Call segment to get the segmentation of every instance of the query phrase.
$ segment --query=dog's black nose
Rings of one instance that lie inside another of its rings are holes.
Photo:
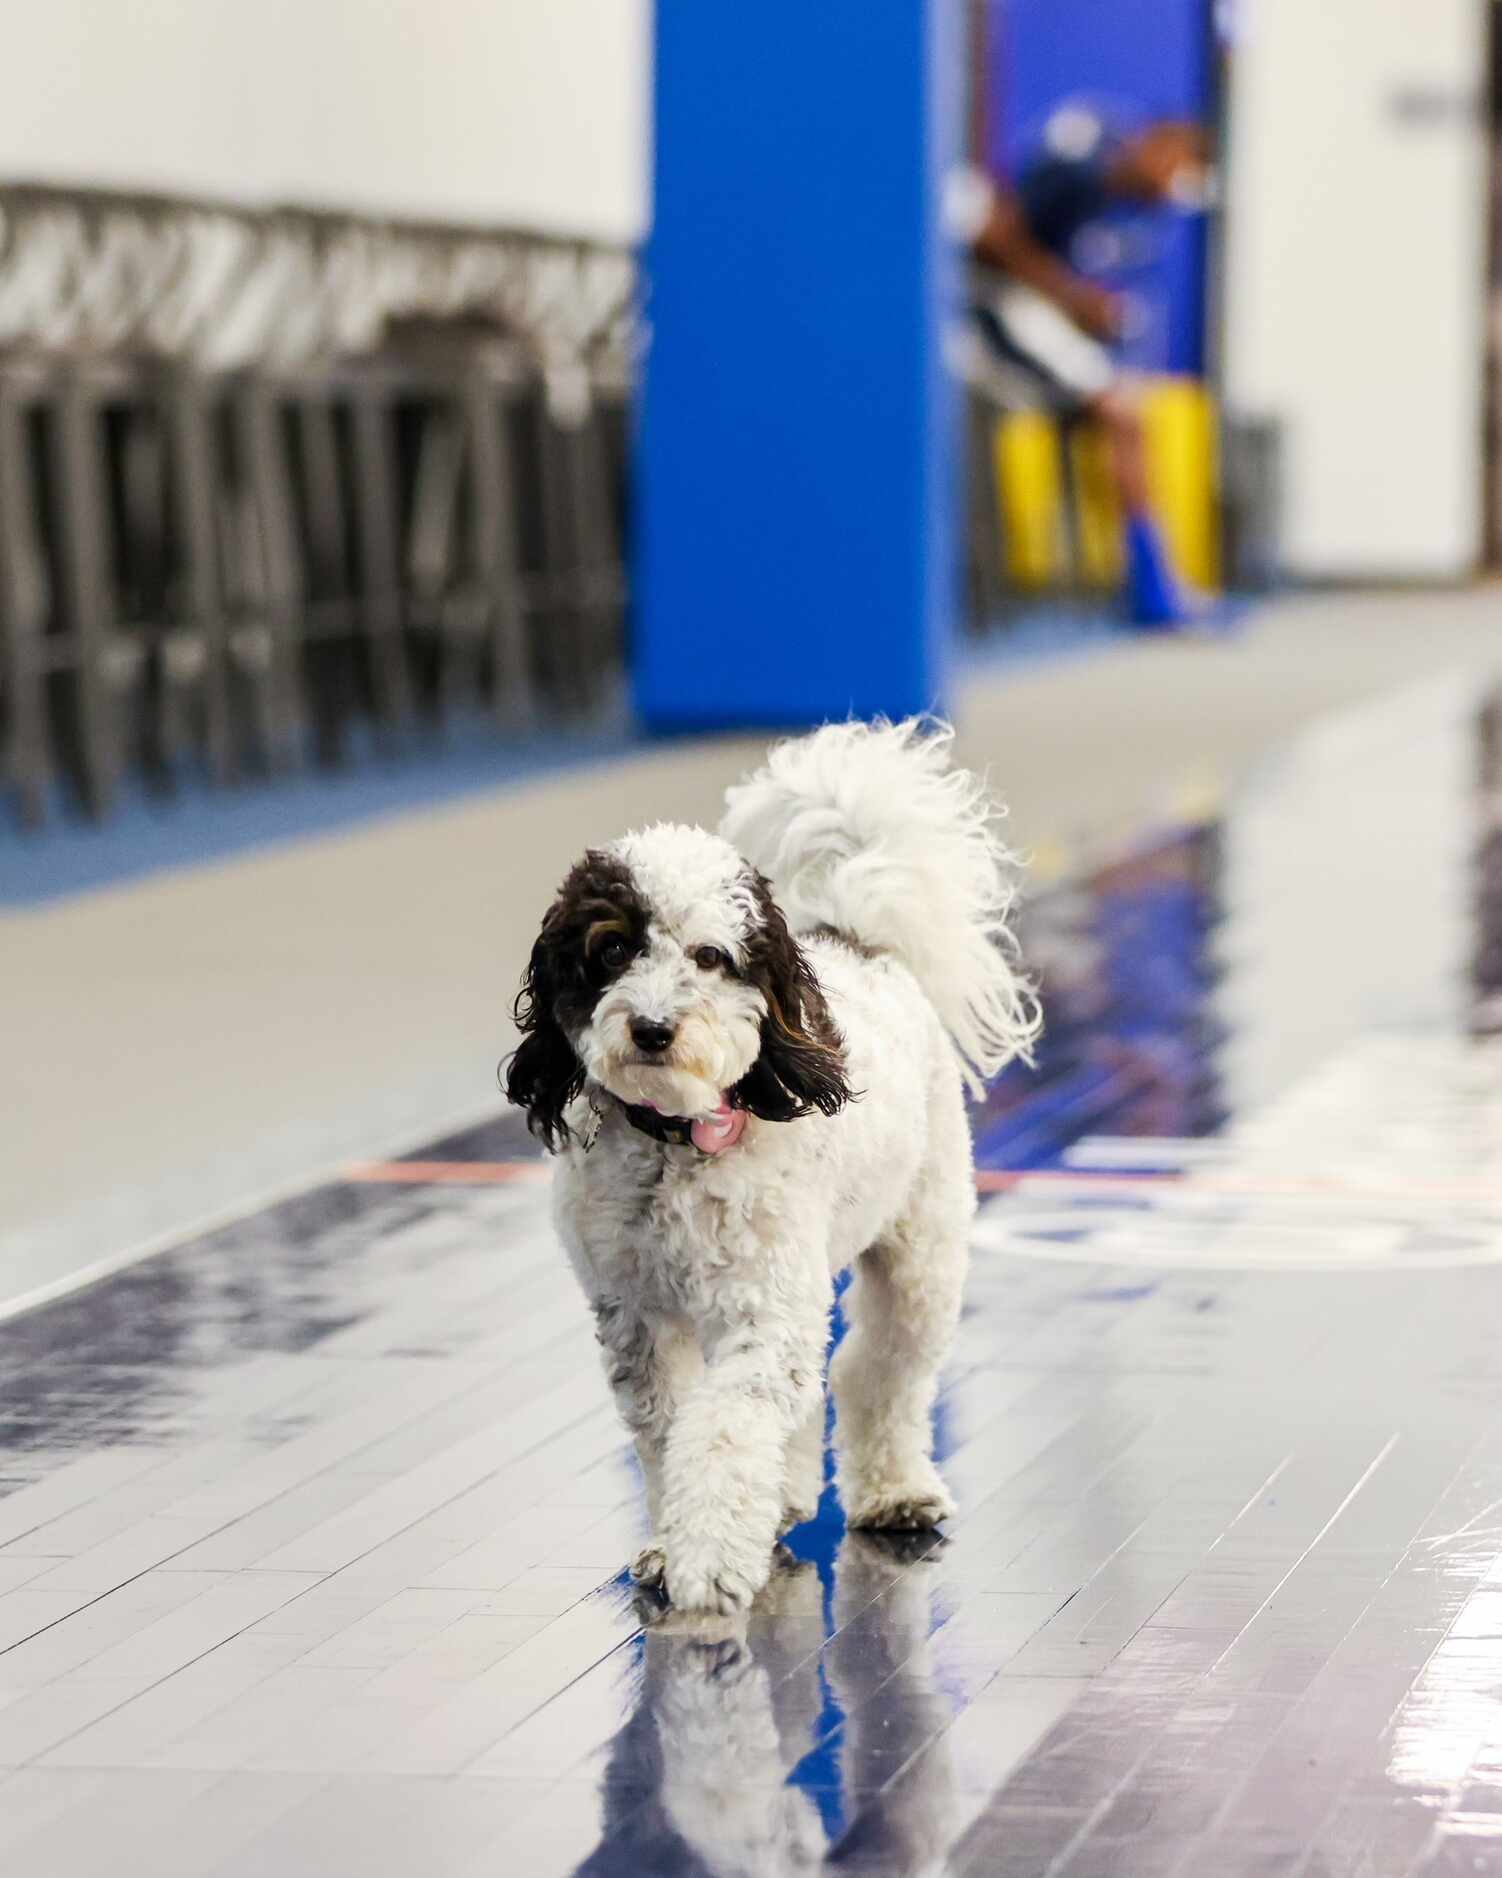
[[[675,1032],[671,1026],[655,1021],[637,1018],[630,1022],[630,1034],[635,1045],[645,1053],[657,1054],[667,1050],[674,1040]]]

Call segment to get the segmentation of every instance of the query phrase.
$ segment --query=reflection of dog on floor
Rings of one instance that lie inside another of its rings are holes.
[[[660,1799],[665,1823],[718,1875],[769,1878],[817,1870],[823,1859],[825,1839],[817,1807],[807,1794],[786,1784],[786,1775],[808,1749],[819,1706],[817,1655],[800,1624],[781,1625],[779,1619],[809,1602],[799,1593],[819,1590],[812,1566],[776,1572],[758,1610],[759,1635],[754,1649],[743,1632],[712,1645],[647,1630],[648,1681],[654,1684],[653,1715],[661,1756]]]
[[[814,1745],[824,1704],[816,1637],[807,1622],[821,1607],[815,1568],[782,1559],[750,1619],[736,1618],[715,1637],[658,1621],[645,1632],[643,1677],[637,1711],[613,1741],[605,1774],[606,1822],[601,1846],[580,1868],[578,1878],[606,1878],[606,1874],[710,1873],[719,1878],[785,1878],[826,1869],[939,1871],[961,1823],[942,1734],[952,1714],[929,1669],[931,1568],[905,1561],[902,1536],[848,1533],[836,1560],[835,1617],[840,1629],[823,1656],[842,1726],[827,1770],[839,1780],[838,1810],[850,1824],[832,1848],[812,1793],[788,1779]]]
[[[810,1638],[808,1618],[821,1608],[817,1571],[778,1548],[775,1569],[752,1618],[677,1620],[649,1608],[650,1593],[639,1598],[646,1625],[642,1677],[635,1711],[612,1741],[603,1775],[605,1817],[600,1847],[579,1868],[575,1878],[638,1878],[638,1874],[715,1874],[715,1878],[787,1878],[819,1869],[826,1841],[813,1799],[786,1784],[787,1775],[809,1749],[822,1700],[816,1635]]]
[[[535,944],[516,1015],[524,1038],[508,1069],[507,1091],[561,1160],[554,1201],[561,1234],[595,1315],[611,1384],[641,1457],[655,1537],[633,1569],[683,1609],[723,1613],[745,1607],[767,1580],[776,1535],[812,1513],[822,1481],[822,1370],[834,1274],[853,1264],[848,1333],[833,1365],[845,1511],[853,1527],[929,1528],[953,1509],[930,1455],[930,1406],[959,1313],[974,1195],[964,1094],[1032,1041],[1037,1010],[1010,962],[1005,925],[1013,872],[982,784],[949,765],[949,731],[910,724],[839,724],[774,749],[764,769],[730,791],[721,834],[660,824],[585,855],[568,876]]]

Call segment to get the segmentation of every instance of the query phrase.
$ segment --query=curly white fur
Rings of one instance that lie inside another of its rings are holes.
[[[903,960],[921,985],[959,1052],[974,1094],[1009,1060],[1029,1053],[1040,1023],[1037,1003],[1015,969],[1008,919],[1018,862],[996,833],[1003,812],[979,777],[951,766],[952,727],[931,720],[911,719],[899,723],[850,721],[775,746],[762,770],[729,791],[720,832],[770,878],[794,931],[827,923]]]
[[[724,837],[663,825],[630,836],[593,862],[604,894],[614,867],[626,913],[578,921],[586,956],[591,932],[632,930],[630,959],[618,958],[583,1020],[565,995],[556,1008],[587,1084],[568,1113],[554,1207],[561,1235],[595,1314],[608,1376],[642,1462],[655,1536],[635,1567],[689,1611],[742,1609],[766,1583],[776,1534],[812,1513],[822,1483],[823,1366],[834,1273],[855,1267],[845,1306],[851,1327],[832,1364],[844,1505],[851,1526],[930,1526],[953,1509],[931,1457],[930,1409],[960,1309],[975,1194],[961,1073],[988,1074],[1032,1039],[1036,1009],[1004,950],[1010,866],[979,783],[948,766],[947,734],[921,735],[918,725],[836,726],[774,751],[765,769],[730,793]],[[841,1035],[852,1102],[783,1122],[748,1113],[740,1141],[717,1156],[639,1131],[621,1105],[648,1103],[679,1116],[703,1108],[768,1047],[761,1026],[776,1015],[753,967],[767,929],[764,891],[736,848],[771,873],[779,902]],[[633,1048],[632,1021],[669,1026],[676,1041],[660,1059]],[[706,947],[720,947],[732,963],[719,971]]]

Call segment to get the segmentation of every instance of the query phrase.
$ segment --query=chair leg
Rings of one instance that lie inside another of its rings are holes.
[[[220,578],[215,526],[217,474],[212,443],[210,393],[202,381],[186,371],[176,371],[165,384],[163,402],[171,461],[169,482],[182,566],[182,599],[186,625],[200,650],[204,745],[210,777],[219,785],[234,781],[239,769],[230,710],[228,629]]]
[[[287,457],[280,428],[281,408],[275,387],[261,378],[242,381],[231,397],[231,421],[238,463],[248,497],[247,573],[255,589],[251,604],[264,627],[268,644],[265,675],[257,688],[265,692],[267,729],[266,762],[274,773],[297,767],[302,755],[302,732],[307,716],[303,654],[299,628],[305,602],[296,538]]]
[[[109,813],[117,794],[121,770],[118,689],[125,672],[110,669],[122,649],[115,642],[108,550],[108,517],[105,499],[104,448],[97,401],[90,387],[76,376],[65,379],[56,403],[55,462],[61,541],[61,563],[70,640],[72,697],[76,715],[79,780],[85,807],[97,819]]]
[[[614,576],[617,565],[609,519],[605,460],[598,411],[593,407],[587,416],[563,435],[571,517],[580,640],[585,654],[581,664],[581,703],[587,708],[596,707],[610,688],[619,653],[619,608]]]
[[[50,582],[38,539],[37,495],[28,439],[28,403],[15,387],[0,381],[0,642],[9,706],[9,731],[5,765],[23,825],[34,829],[45,821],[54,770],[47,711],[45,631],[50,602]]]
[[[536,708],[525,608],[523,604],[515,505],[516,498],[510,416],[504,392],[487,373],[476,372],[464,391],[471,470],[472,513],[477,578],[488,599],[494,715],[504,729],[521,729],[534,723]]]
[[[378,382],[360,382],[353,394],[353,446],[361,593],[359,610],[368,647],[373,697],[378,721],[389,731],[409,724],[411,713],[411,697],[403,634],[399,555],[399,514],[396,494],[394,452],[386,397]]]
[[[545,618],[555,700],[566,713],[575,714],[587,709],[592,697],[590,673],[591,648],[587,632],[586,589],[577,501],[576,436],[572,428],[559,423],[544,404],[540,429],[541,475],[545,553],[544,590],[548,597]]]
[[[302,470],[303,524],[293,535],[303,550],[303,649],[313,738],[318,762],[338,766],[346,757],[350,721],[360,702],[352,677],[359,626],[356,596],[351,592],[347,495],[341,476],[338,430],[332,398],[326,390],[317,387],[299,392],[294,407]]]

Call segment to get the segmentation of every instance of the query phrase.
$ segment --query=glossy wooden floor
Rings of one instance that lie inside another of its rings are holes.
[[[1488,1038],[1502,984],[1502,864],[1494,721],[1443,687],[1313,736],[1223,820],[1158,837],[1031,909],[1028,950],[1047,978],[1052,1033],[1040,1071],[1005,1077],[976,1121],[985,1190],[968,1308],[937,1416],[938,1447],[964,1510],[943,1539],[898,1543],[844,1533],[834,1497],[797,1533],[750,1621],[709,1634],[638,1609],[621,1569],[643,1530],[636,1476],[598,1375],[590,1329],[546,1227],[542,1171],[510,1118],[282,1202],[0,1327],[0,1871],[47,1878],[721,1874],[1313,1874],[1502,1873],[1502,1059]]]

